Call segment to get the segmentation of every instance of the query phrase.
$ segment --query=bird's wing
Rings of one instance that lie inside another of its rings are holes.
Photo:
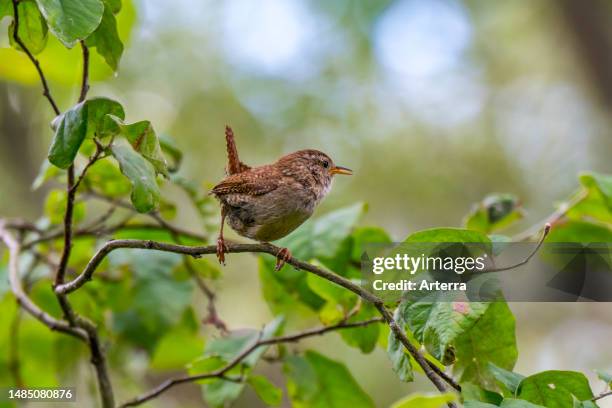
[[[228,176],[213,188],[210,192],[218,196],[222,196],[230,194],[259,195],[265,194],[274,190],[279,187],[279,179],[259,172],[248,171]]]
[[[228,158],[227,174],[231,175],[247,171],[252,168],[245,164],[240,161],[235,141],[233,130],[228,126],[226,126],[225,133]]]

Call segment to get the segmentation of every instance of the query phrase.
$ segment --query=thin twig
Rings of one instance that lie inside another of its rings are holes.
[[[171,224],[166,221],[156,212],[150,212],[152,213],[142,214],[152,219],[162,227],[171,233],[175,233],[181,236],[198,241],[205,242],[209,239],[206,236],[190,231],[181,228]],[[85,192],[84,196],[107,202],[114,203],[116,206],[135,212],[133,205],[125,201],[113,199],[90,189]],[[132,228],[143,228],[160,229],[155,226],[149,224],[137,225],[135,224],[128,226]]]
[[[612,395],[612,391],[608,391],[603,393],[602,393],[592,398],[591,401],[596,401]]]
[[[527,264],[532,258],[536,255],[543,244],[551,229],[551,224],[547,223],[544,227],[542,234],[536,246],[532,251],[526,258],[519,262],[515,264],[503,267],[496,268],[490,269],[485,269],[482,271],[474,271],[475,274],[489,273],[496,272],[505,271],[515,269]]]
[[[101,144],[95,137],[94,142],[96,146],[96,150],[92,156],[89,159],[87,163],[81,172],[75,183],[73,184],[72,189],[73,194],[75,194],[79,186],[83,180],[86,174],[90,167],[98,161],[105,148]]]
[[[220,318],[215,305],[216,295],[213,291],[199,275],[187,257],[185,257],[183,261],[186,269],[207,299],[207,315],[203,320],[204,323],[212,325],[224,333],[229,332],[226,323]]]
[[[60,111],[56,103],[51,95],[47,81],[38,61],[31,52],[26,46],[20,38],[18,34],[19,30],[19,24],[20,24],[18,12],[18,4],[19,0],[12,0],[13,8],[14,24],[13,37],[15,41],[26,54],[35,67],[37,71],[41,81],[43,88],[43,94],[47,99],[51,105],[53,110],[56,115],[60,115]]]
[[[367,326],[384,321],[382,318],[373,318],[368,320],[352,323],[342,322],[336,325],[312,329],[290,335],[276,337],[268,339],[262,339],[260,334],[259,338],[252,344],[241,352],[223,367],[212,372],[194,375],[179,377],[167,380],[162,383],[148,392],[124,403],[118,407],[121,408],[139,405],[156,397],[171,388],[177,385],[209,378],[217,378],[232,381],[226,375],[230,370],[238,365],[253,352],[260,347],[276,344],[292,342],[296,342],[308,337],[321,335],[333,331]]]

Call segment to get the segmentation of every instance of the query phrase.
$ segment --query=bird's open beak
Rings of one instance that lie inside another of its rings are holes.
[[[339,166],[335,166],[330,170],[331,174],[338,174],[347,175],[351,175],[353,174],[352,170],[349,169],[344,167]]]

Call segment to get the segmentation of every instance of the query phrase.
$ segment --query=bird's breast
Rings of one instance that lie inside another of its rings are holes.
[[[286,188],[279,188],[269,193],[258,196],[237,197],[227,200],[228,220],[230,227],[243,236],[264,242],[277,240],[287,235],[297,228],[312,215],[316,202],[312,195],[294,190],[286,186]]]

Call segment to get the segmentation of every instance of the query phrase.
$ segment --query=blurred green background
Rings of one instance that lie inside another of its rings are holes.
[[[181,175],[209,187],[222,177],[226,159],[223,132],[224,124],[233,126],[242,160],[251,165],[263,164],[300,148],[317,148],[330,154],[337,163],[354,169],[355,176],[336,180],[333,190],[316,214],[361,200],[370,205],[364,224],[382,225],[398,241],[417,229],[439,226],[457,226],[473,204],[492,191],[517,194],[527,212],[515,233],[544,218],[577,187],[577,173],[583,169],[612,174],[612,1],[598,0],[582,3],[570,0],[504,1],[441,0],[353,1],[260,0],[204,1],[189,0],[125,2],[119,17],[120,32],[126,47],[118,74],[112,74],[97,55],[93,55],[91,96],[104,95],[122,102],[129,122],[150,119],[159,133],[171,135],[186,155]],[[0,215],[33,219],[42,213],[45,190],[31,191],[30,186],[46,154],[52,134],[48,125],[53,115],[42,95],[36,73],[24,55],[8,48],[7,18],[0,25]],[[547,369],[612,369],[612,318],[607,304],[514,304],[520,355],[516,371],[526,374]],[[224,277],[218,284],[220,313],[232,328],[259,327],[271,316],[260,295],[255,257],[230,254]],[[383,351],[365,356],[341,344],[337,334],[310,341],[347,364],[365,390],[383,407],[415,389],[430,389],[424,380],[409,385],[398,382]],[[53,37],[39,58],[62,110],[75,101],[81,66],[79,50],[64,51]],[[156,406],[199,406],[199,390],[189,384],[166,394]],[[187,211],[178,213],[176,224],[193,229],[195,215]],[[250,390],[242,396],[236,406],[251,407],[261,404]],[[118,399],[130,396],[116,379]],[[147,376],[146,381],[153,385],[165,376]],[[135,359],[129,363],[137,371],[146,367]],[[273,374],[279,367],[263,367]]]

